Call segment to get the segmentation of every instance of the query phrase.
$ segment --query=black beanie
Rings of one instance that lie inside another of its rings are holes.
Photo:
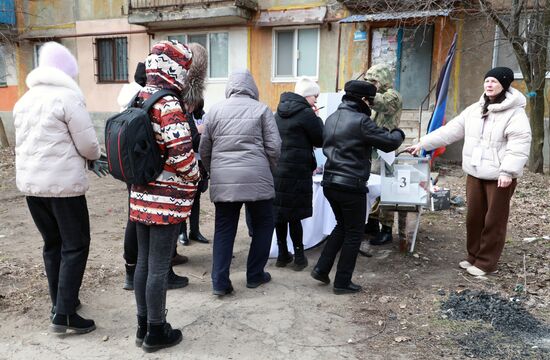
[[[502,86],[505,92],[506,91],[507,91],[510,86],[511,83],[514,79],[514,74],[512,70],[510,68],[506,67],[495,67],[487,72],[484,78],[485,79],[489,77],[493,77],[493,78],[497,79]]]
[[[359,80],[349,80],[345,85],[344,90],[347,95],[353,96],[358,98],[362,98],[366,97],[367,99],[372,100],[375,96],[377,92],[376,86],[368,82]]]
[[[146,68],[144,63],[142,62],[138,62],[134,76],[134,80],[135,82],[143,87],[146,83]]]

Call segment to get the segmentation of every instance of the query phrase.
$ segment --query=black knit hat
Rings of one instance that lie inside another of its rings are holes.
[[[344,88],[345,94],[359,98],[363,98],[365,97],[371,100],[376,94],[377,90],[376,86],[368,82],[359,80],[351,80],[346,83]]]
[[[510,68],[506,67],[495,67],[487,72],[484,78],[485,79],[489,77],[493,77],[493,78],[497,79],[502,86],[505,92],[506,91],[507,91],[510,86],[511,83],[514,79],[514,74],[512,70]]]

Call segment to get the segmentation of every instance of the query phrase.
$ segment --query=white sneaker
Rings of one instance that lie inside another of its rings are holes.
[[[490,273],[488,273],[482,270],[475,266],[471,266],[466,269],[466,270],[470,275],[475,276],[482,276],[494,274],[498,271],[488,272]]]
[[[459,263],[459,267],[463,269],[467,269],[472,266],[472,264],[465,260]]]

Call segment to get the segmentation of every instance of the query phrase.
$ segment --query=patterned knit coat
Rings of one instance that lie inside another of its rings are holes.
[[[197,185],[200,178],[199,170],[192,147],[191,134],[188,122],[188,118],[179,99],[173,96],[164,96],[152,108],[149,113],[155,133],[158,146],[165,157],[164,169],[157,179],[146,185],[133,185],[130,196],[130,220],[150,225],[158,225],[177,224],[186,220],[190,213]],[[184,88],[188,70],[192,60],[192,53],[186,46],[173,41],[164,41],[154,45],[146,61],[147,83],[138,96],[145,100],[158,90],[167,89],[180,94]]]

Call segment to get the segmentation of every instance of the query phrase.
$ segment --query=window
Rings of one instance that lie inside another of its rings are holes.
[[[307,76],[315,78],[318,76],[319,28],[301,28],[299,29],[290,29],[274,30],[273,41],[274,54],[273,75],[275,79],[293,78],[301,76]]]
[[[503,66],[508,67],[513,70],[516,78],[521,78],[523,77],[512,46],[509,41],[505,38],[497,26],[495,37],[495,47],[493,53],[493,66]],[[523,22],[522,27],[526,26]]]
[[[7,85],[7,77],[6,60],[6,56],[5,47],[1,45],[0,46],[0,87],[3,87]]]
[[[120,37],[118,38],[110,38],[96,39],[97,59],[98,69],[98,83],[128,82],[128,66],[127,43],[127,37]]]
[[[522,79],[523,75],[516,57],[513,48],[508,39],[506,39],[498,27],[496,27],[493,55],[493,67],[500,66],[508,67],[513,70],[516,79]],[[532,36],[532,34],[527,33],[528,18],[525,17],[520,18],[519,31],[519,35],[524,37]],[[547,68],[550,69],[550,56],[547,60],[548,62]],[[527,43],[524,44],[524,49],[528,51]],[[550,77],[550,71],[547,71],[546,78]],[[550,49],[550,37],[548,40],[548,46]]]
[[[178,35],[168,36],[168,40],[176,40],[182,43],[199,43],[207,49],[209,57],[208,76],[211,79],[224,79],[228,77],[228,68],[229,64],[228,49],[228,41],[229,37],[227,32],[222,32],[218,33],[196,34]]]
[[[38,67],[39,61],[39,55],[40,49],[44,43],[36,43],[38,44],[34,44],[33,49],[33,68],[34,68]]]

